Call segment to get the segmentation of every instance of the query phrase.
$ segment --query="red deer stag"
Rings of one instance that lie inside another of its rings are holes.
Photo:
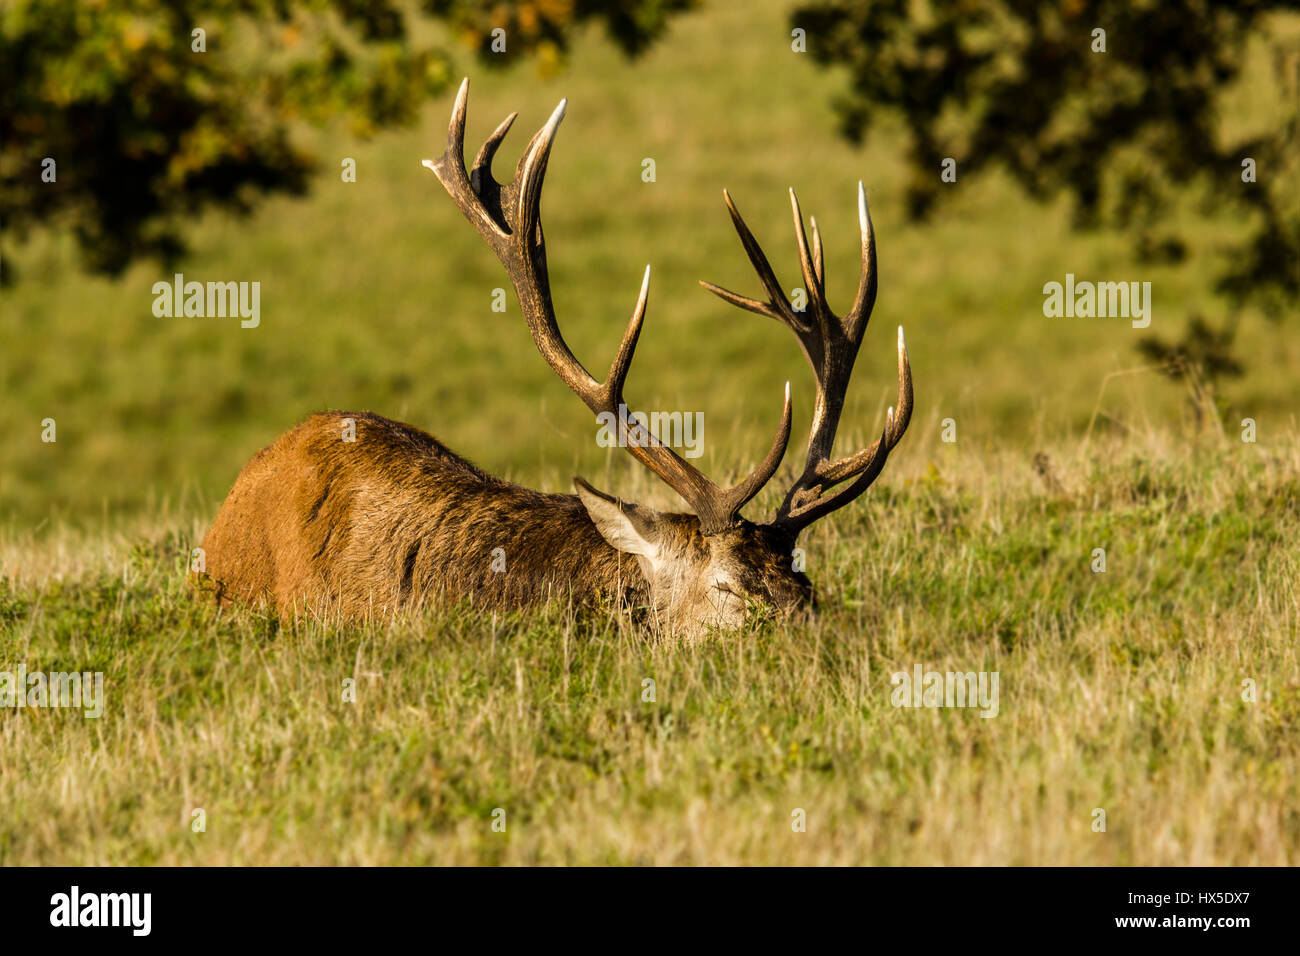
[[[848,382],[877,292],[874,235],[861,182],[858,191],[862,270],[855,301],[843,319],[831,313],[825,298],[822,247],[814,218],[810,246],[797,199],[789,194],[808,307],[793,309],[765,256],[725,190],[724,197],[736,230],[767,294],[767,301],[746,298],[706,282],[705,287],[732,305],[778,320],[793,332],[816,377],[815,403],[805,464],[770,521],[756,525],[739,512],[772,477],[783,458],[792,425],[789,384],[777,435],[762,462],[737,484],[721,488],[627,415],[623,390],[648,303],[648,267],[630,321],[604,382],[594,378],[565,345],[553,307],[539,210],[542,183],[565,101],[527,146],[511,182],[501,185],[490,174],[493,157],[516,116],[512,113],[487,139],[467,172],[463,156],[468,80],[457,94],[444,155],[426,164],[507,269],[536,347],[556,373],[591,411],[618,421],[622,446],[681,496],[695,513],[668,513],[616,499],[575,478],[576,495],[541,493],[493,477],[450,451],[422,430],[366,412],[324,412],[312,416],[256,455],[243,469],[204,541],[208,585],[223,599],[268,600],[283,615],[320,607],[353,619],[428,602],[467,601],[482,608],[521,609],[559,598],[647,610],[652,623],[677,634],[740,626],[757,608],[787,613],[811,605],[813,586],[791,558],[797,537],[805,526],[856,499],[875,480],[909,423],[913,402],[911,374],[901,327],[898,336],[898,399],[874,445],[837,460],[831,454]]]

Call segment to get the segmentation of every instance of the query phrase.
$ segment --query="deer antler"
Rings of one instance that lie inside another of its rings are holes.
[[[913,404],[912,379],[902,327],[898,332],[898,409],[890,408],[881,437],[872,445],[847,457],[832,461],[831,452],[854,363],[877,293],[875,241],[862,182],[858,184],[858,208],[862,247],[862,268],[856,298],[849,312],[842,319],[832,314],[825,297],[822,245],[814,217],[811,248],[805,233],[802,214],[793,189],[790,194],[797,243],[808,300],[807,310],[796,312],[778,282],[767,259],[726,190],[723,196],[738,234],[769,299],[765,302],[738,295],[706,281],[700,284],[732,305],[778,320],[793,331],[816,377],[816,397],[804,470],[788,492],[771,523],[795,535],[813,521],[853,501],[878,477],[892,448],[899,442],[909,423]]]
[[[540,218],[540,194],[553,140],[568,103],[562,99],[545,126],[534,135],[519,162],[513,179],[505,185],[494,180],[490,168],[494,156],[517,114],[509,115],[482,145],[468,174],[464,164],[464,139],[469,78],[460,85],[450,122],[446,150],[438,160],[424,161],[504,265],[518,297],[534,343],[553,370],[595,414],[612,413],[619,423],[620,444],[677,492],[696,511],[706,535],[733,528],[739,510],[768,482],[782,460],[791,430],[790,384],[786,384],[781,426],[764,460],[738,484],[722,489],[627,415],[623,390],[647,307],[650,271],[647,265],[635,309],[604,383],[596,380],[573,355],[559,331],[550,292],[545,247]]]

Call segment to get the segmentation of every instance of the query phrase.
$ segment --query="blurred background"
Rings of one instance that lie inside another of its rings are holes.
[[[556,311],[574,353],[601,377],[619,340],[646,264],[654,266],[649,314],[626,392],[633,409],[705,412],[703,467],[720,480],[750,467],[772,435],[784,380],[793,381],[797,435],[807,426],[812,380],[792,336],[774,322],[731,308],[697,287],[702,277],[751,296],[760,290],[720,199],[727,186],[788,290],[801,284],[786,191],[791,186],[822,231],[831,306],[847,310],[859,280],[855,183],[865,182],[880,246],[880,294],[859,357],[839,447],[873,438],[894,395],[894,326],[906,327],[918,395],[913,427],[890,465],[911,474],[996,448],[1033,452],[1103,432],[1236,433],[1247,415],[1265,432],[1295,431],[1300,360],[1294,315],[1300,281],[1300,201],[1297,196],[1300,17],[1282,4],[707,2],[676,0],[386,3],[4,1],[0,5],[0,184],[3,188],[0,519],[9,530],[113,522],[162,509],[212,515],[247,459],[313,410],[368,409],[418,425],[484,468],[531,485],[564,490],[576,471],[616,492],[642,482],[626,455],[597,447],[595,422],[536,354],[511,292],[505,314],[492,311],[493,289],[509,286],[502,269],[420,160],[441,153],[456,84],[471,75],[467,148],[471,153],[509,111],[521,113],[497,160],[498,179],[507,179],[526,141],[563,96],[570,102],[548,170],[543,206]],[[188,280],[260,282],[260,326],[245,330],[236,318],[154,317],[152,285],[179,272]],[[1134,330],[1125,318],[1045,318],[1043,284],[1077,280],[1151,282],[1152,325]],[[955,420],[957,444],[940,442],[940,421]],[[43,419],[57,422],[57,442],[41,441]],[[945,158],[955,159],[955,182],[940,178]]]

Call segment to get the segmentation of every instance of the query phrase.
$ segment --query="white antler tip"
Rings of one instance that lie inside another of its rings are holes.
[[[435,163],[434,159],[425,159],[421,161],[421,165],[431,170],[436,172]]]
[[[906,346],[904,330],[901,324],[898,328],[898,348],[902,351],[906,351]]]
[[[870,216],[863,182],[860,180],[858,184],[858,205],[860,228],[864,235],[868,234],[870,230]]]

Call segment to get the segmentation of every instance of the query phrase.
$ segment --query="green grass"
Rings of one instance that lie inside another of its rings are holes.
[[[840,446],[873,438],[893,397],[893,326],[906,326],[918,396],[913,426],[868,497],[815,527],[803,542],[823,606],[814,622],[674,644],[565,606],[511,620],[455,609],[363,628],[306,620],[285,627],[249,609],[218,617],[187,594],[182,565],[246,460],[317,408],[367,408],[420,425],[488,469],[536,487],[567,490],[570,474],[661,507],[675,502],[621,453],[596,447],[594,423],[535,353],[512,296],[505,316],[489,311],[503,272],[419,160],[441,150],[450,94],[413,129],[357,144],[333,130],[309,135],[327,173],[307,200],[273,200],[247,221],[212,215],[195,225],[187,278],[262,282],[262,322],[153,318],[151,284],[168,276],[144,263],[114,283],[78,274],[69,238],[47,233],[17,256],[23,282],[3,295],[0,426],[0,669],[104,671],[108,705],[98,721],[60,710],[0,710],[0,863],[1296,863],[1300,857],[1298,603],[1300,486],[1296,339],[1247,314],[1238,339],[1250,373],[1222,390],[1227,434],[1194,426],[1185,394],[1149,373],[1111,375],[1142,364],[1126,321],[1044,319],[1041,285],[1064,276],[1153,282],[1155,331],[1174,337],[1189,314],[1224,315],[1204,256],[1240,224],[1199,211],[1186,263],[1142,266],[1120,236],[1071,233],[1066,206],[1035,207],[999,178],[967,184],[931,223],[904,222],[899,130],[885,125],[865,149],[838,140],[829,101],[844,79],[790,52],[784,3],[765,2],[684,17],[647,57],[630,65],[593,33],[558,79],[474,70],[468,138],[477,142],[511,109],[522,115],[500,158],[503,172],[562,95],[571,101],[550,165],[544,211],[557,307],[571,346],[591,368],[604,369],[623,330],[645,262],[655,267],[650,312],[627,391],[633,408],[705,411],[703,468],[722,479],[748,468],[772,433],[784,380],[793,380],[798,435],[808,421],[811,379],[788,331],[722,304],[694,284],[703,277],[749,294],[758,290],[720,199],[728,186],[788,287],[798,280],[785,188],[794,186],[824,232],[831,303],[846,308],[858,280],[854,186],[866,181],[881,250],[880,298],[859,359]],[[889,675],[919,663],[928,669],[999,672],[1000,715],[893,708]],[[1063,489],[1038,481],[1031,461],[1043,449]],[[341,157],[358,159],[358,183],[336,181]],[[1256,419],[1259,443],[1237,441],[1237,420]],[[39,441],[44,417],[57,419],[58,442]],[[641,183],[642,158],[656,159],[658,182]],[[939,440],[944,418],[957,421],[957,444]],[[748,510],[757,517],[779,496],[775,486]],[[1107,549],[1106,574],[1089,568],[1096,547]],[[807,811],[807,833],[790,831],[795,808]],[[1094,807],[1107,811],[1106,833],[1091,831]],[[202,807],[207,832],[190,831],[191,810]],[[343,679],[356,679],[357,702],[342,701]],[[1245,679],[1257,681],[1257,703],[1240,699]],[[506,833],[490,828],[496,807],[506,810]]]
[[[1022,459],[953,460],[937,472],[893,480],[805,543],[824,606],[811,625],[714,636],[693,644],[660,641],[599,614],[554,607],[539,616],[494,618],[459,609],[363,628],[304,621],[287,626],[249,609],[222,616],[190,599],[182,579],[191,527],[175,526],[126,535],[76,566],[76,542],[6,541],[7,563],[76,571],[63,581],[31,570],[0,586],[0,657],[37,670],[103,670],[108,704],[98,721],[60,710],[0,712],[6,783],[0,790],[0,864],[787,863],[1294,864],[1300,851],[1300,663],[1297,658],[1300,451],[1200,445],[1135,457],[1111,446],[1074,461],[1064,491],[1045,491]],[[999,715],[892,707],[890,675],[917,665],[936,670],[998,672]],[[1094,547],[1107,548],[1107,572],[1089,569]],[[206,811],[206,832],[190,831],[192,809]],[[1242,701],[1243,680],[1257,682],[1258,702]],[[1107,832],[1092,832],[1094,809],[1106,810]],[[356,679],[356,702],[343,702],[343,679]],[[806,811],[807,832],[791,830],[795,809]],[[491,829],[496,807],[505,810],[506,832]],[[655,701],[643,701],[644,679],[655,681]]]

